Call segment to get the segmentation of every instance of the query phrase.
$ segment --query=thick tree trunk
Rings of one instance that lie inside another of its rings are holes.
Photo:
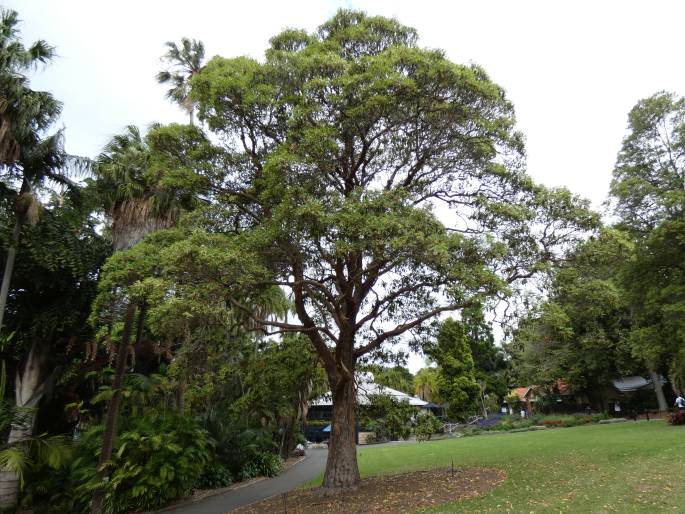
[[[2,283],[0,287],[0,330],[3,326],[4,316],[8,297],[10,283],[12,276],[21,230],[22,225],[19,219],[16,220],[10,247],[8,248]]]
[[[18,502],[20,489],[20,476],[14,471],[5,469],[0,471],[0,509],[4,512],[5,510],[15,508]],[[21,415],[16,415],[12,423],[7,445],[13,446],[21,443],[32,437],[35,423],[35,410],[21,412]]]
[[[655,392],[657,399],[660,412],[661,411],[667,411],[668,407],[663,391],[660,375],[654,370],[650,368],[649,373],[653,383]]]
[[[127,307],[122,337],[117,354],[115,373],[112,386],[114,393],[108,404],[101,451],[98,464],[100,478],[104,479],[109,476],[108,463],[112,456],[113,446],[116,435],[116,424],[122,397],[122,389],[126,366],[127,356],[137,305],[131,301]],[[103,514],[103,503],[105,491],[101,488],[94,491],[91,503],[91,514]]]
[[[333,398],[333,414],[329,450],[323,484],[324,489],[331,492],[356,489],[360,481],[360,477],[356,453],[355,414],[356,394],[354,380],[340,380],[332,390]]]
[[[8,446],[18,445],[32,437],[34,430],[37,406],[44,393],[44,383],[41,379],[45,355],[40,352],[38,345],[34,343],[31,348],[23,368],[17,372],[15,383],[15,398],[17,410],[14,415],[7,443]],[[0,509],[4,510],[13,508],[17,505],[20,489],[20,479],[18,473],[4,468],[0,473]]]

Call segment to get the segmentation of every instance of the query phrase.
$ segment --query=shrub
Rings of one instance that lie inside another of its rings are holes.
[[[102,426],[97,426],[83,434],[76,446],[75,456],[68,469],[59,473],[38,473],[32,478],[26,495],[36,513],[45,512],[52,514],[71,514],[88,512],[92,491],[98,487],[104,487],[106,512],[114,514],[132,511],[153,509],[190,493],[198,484],[211,454],[211,444],[206,432],[192,418],[172,412],[151,412],[141,416],[122,420],[122,431],[115,444],[111,465],[110,480],[101,482],[97,474],[97,457],[101,442]]]
[[[168,413],[154,422],[147,418],[134,429],[122,433],[115,454],[114,468],[106,488],[105,504],[107,511],[113,514],[160,507],[174,499],[188,495],[199,483],[206,464],[210,459],[211,448],[206,432],[191,419],[180,415]]]
[[[416,423],[415,432],[417,440],[420,441],[430,440],[432,435],[440,431],[442,427],[442,423],[435,415],[430,412],[426,412],[417,416]]]
[[[233,481],[233,477],[229,469],[225,466],[219,463],[214,463],[205,467],[205,469],[199,481],[198,487],[202,489],[214,489],[229,486]]]
[[[673,413],[669,416],[668,420],[669,424],[674,425],[685,425],[685,411],[680,411]]]

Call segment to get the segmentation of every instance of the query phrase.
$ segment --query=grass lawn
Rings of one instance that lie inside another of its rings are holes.
[[[498,467],[505,470],[508,475],[504,485],[479,498],[450,504],[429,512],[499,513],[504,512],[528,513],[653,512],[685,512],[685,427],[671,426],[661,421],[563,428],[536,432],[489,435],[412,444],[402,444],[363,448],[359,449],[359,465],[363,476],[449,466],[453,459],[455,467],[470,466]]]

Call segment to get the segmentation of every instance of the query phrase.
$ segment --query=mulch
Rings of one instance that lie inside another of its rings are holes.
[[[321,489],[305,489],[293,491],[284,496],[276,496],[232,512],[242,514],[281,513],[294,514],[361,514],[374,513],[385,514],[404,513],[466,499],[486,493],[504,482],[506,475],[503,470],[491,468],[455,468],[453,472],[451,468],[430,470],[374,477],[363,479],[357,490],[333,495],[324,495]]]

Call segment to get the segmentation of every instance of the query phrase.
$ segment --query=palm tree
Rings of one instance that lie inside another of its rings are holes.
[[[438,370],[435,368],[423,368],[418,371],[414,378],[414,393],[425,401],[432,402],[440,402],[438,391]]]
[[[62,147],[62,133],[47,137],[42,134],[54,123],[61,111],[61,103],[55,100],[50,93],[32,91],[28,86],[28,80],[25,74],[39,64],[48,62],[54,55],[54,49],[41,40],[26,48],[22,43],[17,27],[19,21],[16,11],[0,9],[0,109],[0,169],[1,173],[0,192],[14,202],[16,219],[0,288],[0,330],[2,325],[13,268],[22,228],[25,223],[35,221],[39,209],[33,192],[48,178],[63,182],[61,171],[68,159]]]
[[[166,92],[166,97],[177,103],[188,112],[191,126],[194,120],[194,105],[189,96],[191,78],[201,70],[205,52],[203,42],[193,39],[181,38],[181,48],[174,42],[164,43],[168,50],[161,60],[167,63],[168,68],[159,72],[156,77],[159,84],[170,84],[170,89]]]
[[[2,94],[0,98],[0,164],[11,164],[19,158],[19,149],[22,140],[33,133],[40,132],[50,126],[59,112],[60,106],[49,93],[31,91],[28,87],[28,80],[25,73],[40,65],[48,62],[54,57],[54,48],[42,40],[36,41],[27,48],[22,44],[18,28],[19,20],[17,12],[0,8],[0,90]]]
[[[177,190],[162,184],[164,170],[159,170],[151,166],[152,151],[147,141],[136,126],[128,126],[123,133],[114,137],[97,159],[95,170],[97,179],[93,185],[110,220],[113,247],[115,251],[127,250],[142,240],[148,233],[174,226],[182,210],[190,208],[194,200],[191,194],[178,194]],[[138,332],[142,330],[144,308],[129,298],[126,307],[122,337],[117,352],[112,388],[114,392],[108,403],[101,451],[98,464],[101,478],[105,479],[109,473],[107,465],[112,456],[113,444],[116,437],[116,422],[122,399],[121,391],[123,384],[129,347],[136,311],[140,308]],[[104,491],[99,489],[94,491],[91,507],[91,513],[102,513]]]
[[[50,93],[31,90],[25,73],[42,63],[49,62],[55,51],[43,41],[39,41],[27,48],[23,47],[17,27],[19,20],[16,12],[0,9],[0,129],[0,193],[13,204],[14,226],[8,248],[0,290],[0,330],[2,327],[18,248],[24,226],[38,221],[41,210],[38,194],[47,183],[56,183],[73,187],[65,172],[73,164],[85,165],[85,160],[70,157],[64,150],[62,131],[49,135],[44,134],[61,113],[61,104]],[[35,342],[31,347],[22,366],[18,368],[15,381],[16,408],[11,411],[15,418],[10,424],[8,456],[18,457],[24,441],[33,441],[35,410],[44,393],[44,350]],[[11,507],[18,495],[21,471],[14,461],[5,459],[0,464],[0,488],[3,492],[0,502],[2,508]]]

